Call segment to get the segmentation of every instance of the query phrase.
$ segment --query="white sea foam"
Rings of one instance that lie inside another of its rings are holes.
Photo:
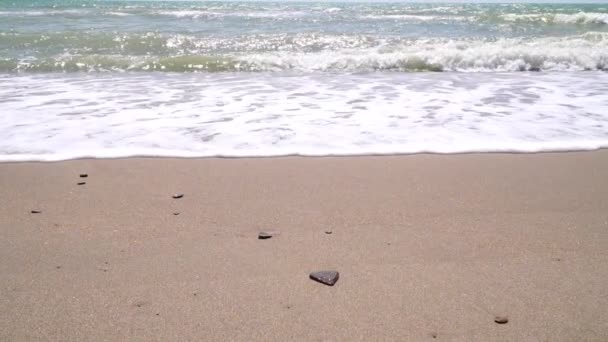
[[[165,16],[172,16],[180,18],[189,18],[193,19],[206,18],[241,17],[244,18],[263,18],[286,19],[309,15],[310,14],[302,11],[282,11],[278,10],[268,11],[224,11],[202,10],[163,10],[156,13]]]
[[[558,24],[608,24],[608,13],[582,12],[571,14],[556,13],[537,13],[519,14],[511,13],[503,15],[502,18],[507,21],[516,22],[538,22]]]
[[[470,18],[459,16],[432,15],[425,15],[403,14],[385,14],[383,15],[367,15],[361,16],[362,19],[381,20],[399,20],[415,22],[445,21],[457,21],[470,20]]]
[[[587,24],[591,23],[596,24],[608,24],[608,13],[587,13],[582,12],[575,14],[556,14],[554,18],[554,22],[565,23],[572,23],[577,24],[583,23]]]
[[[592,70],[608,68],[608,33],[590,32],[583,35],[568,37],[552,37],[533,39],[498,39],[494,41],[476,40],[422,39],[405,43],[362,49],[341,49],[336,51],[328,50],[317,53],[295,53],[291,52],[265,53],[238,57],[255,70],[278,70],[293,69],[303,71],[322,71],[335,70],[358,71],[385,70],[433,70],[470,72],[489,71],[511,71],[534,70],[557,71],[574,70]]]
[[[124,12],[120,12],[112,11],[110,12],[106,12],[107,15],[114,16],[124,17],[128,16],[132,16],[132,14],[130,13]]]
[[[67,9],[63,10],[29,10],[7,11],[0,11],[0,16],[24,17],[35,16],[33,17],[48,16],[73,15],[85,15],[90,13],[90,11],[85,9]]]
[[[40,160],[47,161],[82,157],[175,156],[192,157],[219,156],[335,155],[411,153],[425,152],[446,153],[473,152],[527,152],[594,149],[608,146],[608,74],[603,72],[463,74],[453,73],[298,74],[112,74],[61,74],[0,76],[0,137],[0,161]]]

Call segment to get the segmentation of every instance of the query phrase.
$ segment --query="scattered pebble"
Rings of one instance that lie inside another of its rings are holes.
[[[87,178],[88,176],[88,174],[84,173],[79,175],[81,179],[82,178]]]
[[[339,272],[335,271],[318,271],[310,274],[310,278],[316,281],[327,285],[332,286],[338,281],[339,277]]]
[[[174,212],[173,215],[176,216],[181,214],[178,212]]]
[[[325,234],[329,234],[328,235],[332,234],[332,231],[325,231]]]
[[[32,215],[33,214],[38,214],[42,212],[38,210],[37,210],[31,210]]]
[[[494,320],[496,324],[504,324],[508,323],[508,318],[504,316],[496,316]]]
[[[59,265],[55,267],[57,268],[55,269],[61,269],[61,266]]]
[[[141,307],[147,304],[148,303],[142,300],[140,300],[135,302],[134,303],[133,305],[139,308],[140,307]]]
[[[431,331],[430,336],[435,339],[436,337],[437,339],[437,333],[436,332],[432,332]]]
[[[87,183],[85,182],[78,182],[77,185],[84,185]]]
[[[179,199],[183,197],[185,195],[183,194],[174,194],[172,197],[175,199]]]
[[[269,239],[275,236],[280,234],[279,232],[275,231],[263,231],[258,234],[258,239]]]

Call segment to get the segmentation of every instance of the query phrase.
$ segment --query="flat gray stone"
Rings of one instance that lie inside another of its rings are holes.
[[[316,281],[324,284],[329,286],[333,286],[339,279],[339,272],[337,271],[318,271],[310,274],[310,278]]]

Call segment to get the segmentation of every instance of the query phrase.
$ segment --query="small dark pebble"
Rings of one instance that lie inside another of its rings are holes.
[[[33,214],[38,214],[42,212],[38,210],[37,210],[31,210],[32,215]]]
[[[61,269],[61,266],[59,265],[55,267],[57,268],[55,269]]]
[[[175,199],[179,199],[183,197],[185,195],[181,194],[174,194],[172,197]]]
[[[263,231],[258,234],[258,239],[269,239],[275,236],[280,234],[279,232],[273,231]]]
[[[174,212],[173,215],[176,216],[180,215],[180,213],[178,212]]]
[[[147,302],[143,301],[136,301],[134,304],[134,306],[138,307],[138,308],[143,306],[147,304]]]
[[[156,313],[156,316],[159,316],[160,314],[161,313]]]
[[[317,271],[319,272],[314,272],[309,275],[311,279],[324,284],[326,285],[333,286],[339,279],[339,272],[335,271]]]
[[[437,339],[437,333],[433,332],[429,334],[431,335],[430,336],[435,339],[436,337]]]
[[[77,185],[84,185],[87,183],[85,182],[78,182]]]
[[[328,235],[332,234],[332,231],[325,231],[325,234],[329,234]]]
[[[504,324],[508,323],[508,318],[504,316],[496,316],[494,320],[495,323],[500,324]]]
[[[88,174],[80,174],[80,176],[79,174],[80,178],[87,178],[88,176]]]

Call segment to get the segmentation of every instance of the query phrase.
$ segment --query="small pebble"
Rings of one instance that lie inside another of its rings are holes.
[[[280,234],[279,232],[275,231],[263,231],[258,234],[258,239],[269,239],[275,236]]]
[[[496,316],[494,321],[498,324],[504,324],[508,323],[508,318],[504,316]]]
[[[181,214],[178,212],[174,212],[173,215],[176,216]]]
[[[38,210],[37,210],[31,210],[32,215],[33,214],[38,214],[42,212]]]
[[[172,197],[175,199],[179,199],[183,197],[185,195],[181,194],[174,194]]]
[[[78,182],[77,185],[84,185],[87,183],[85,182]]]
[[[325,231],[325,234],[329,234],[328,235],[332,234],[332,231]]]
[[[87,178],[88,176],[88,174],[84,173],[79,175],[81,179],[82,178]]]
[[[55,269],[61,269],[61,266],[59,265],[55,267],[57,268]]]
[[[311,279],[329,286],[333,286],[339,279],[339,272],[335,271],[316,271],[318,272],[314,272],[309,275]]]

